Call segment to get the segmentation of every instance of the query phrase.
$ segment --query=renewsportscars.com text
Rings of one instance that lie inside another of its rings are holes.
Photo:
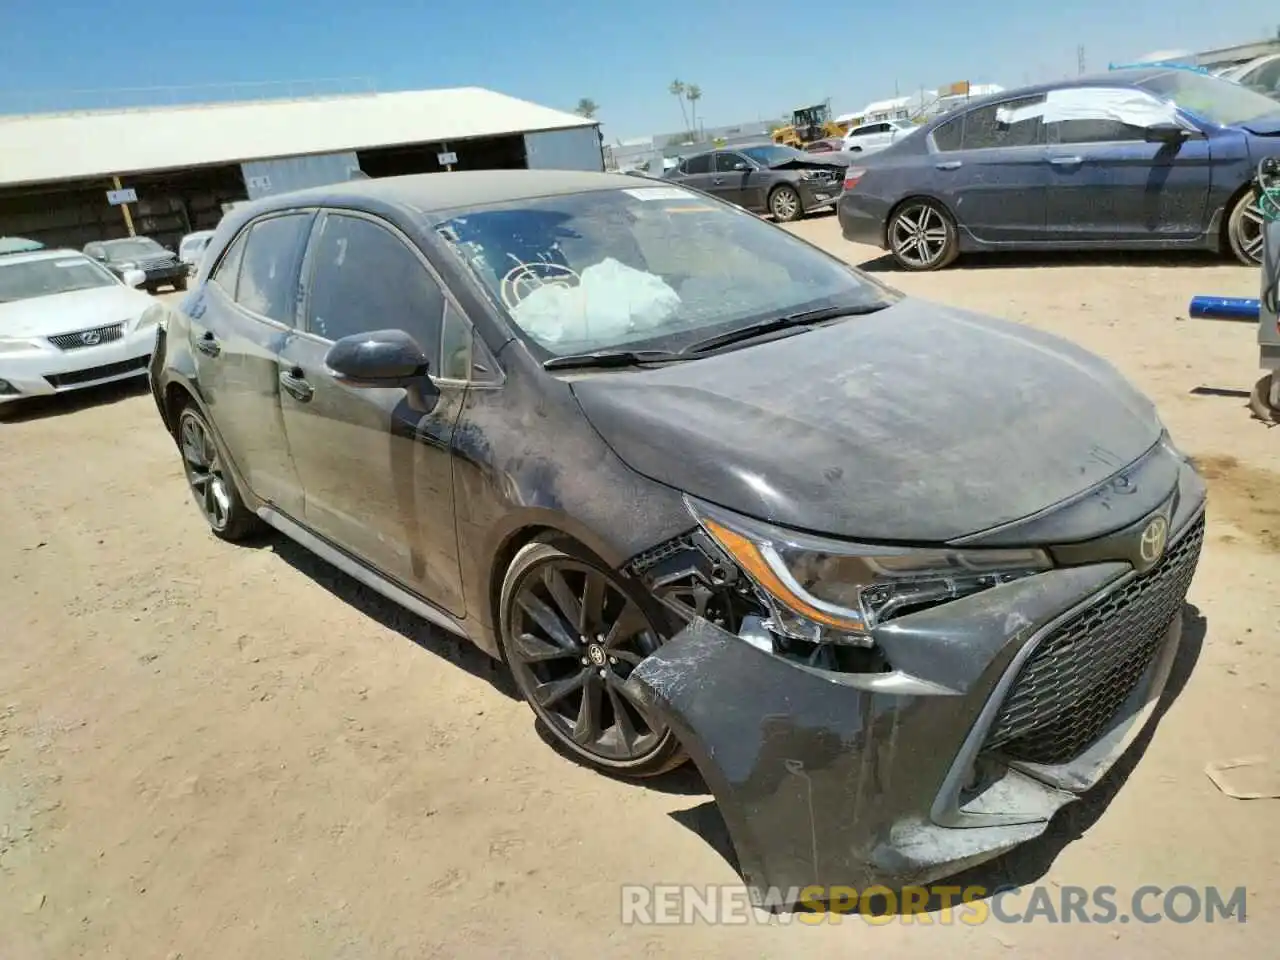
[[[743,885],[625,885],[621,892],[621,923],[629,925],[729,924],[761,923],[840,924],[846,917],[875,925],[898,923],[940,925],[1022,924],[1035,923],[1063,924],[1246,923],[1246,888],[1180,885],[1168,887],[1145,885],[1123,894],[1113,886],[1045,886],[998,888],[940,885],[908,887],[895,891],[879,885],[860,890],[845,886],[769,889],[755,894]]]

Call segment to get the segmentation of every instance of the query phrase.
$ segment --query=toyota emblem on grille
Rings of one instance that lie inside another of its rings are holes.
[[[87,346],[96,345],[101,342],[101,332],[94,330],[80,333],[80,339],[81,343]]]
[[[1139,540],[1139,556],[1145,568],[1152,566],[1159,560],[1165,549],[1168,532],[1168,521],[1162,516],[1157,516],[1150,521],[1143,530]]]

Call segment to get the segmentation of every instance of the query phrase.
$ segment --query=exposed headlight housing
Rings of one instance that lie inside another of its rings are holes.
[[[687,498],[688,508],[703,528],[751,580],[770,613],[769,628],[788,638],[810,642],[872,646],[871,629],[887,620],[1052,568],[1048,554],[1038,549],[987,549],[913,548],[852,543],[787,530]]]

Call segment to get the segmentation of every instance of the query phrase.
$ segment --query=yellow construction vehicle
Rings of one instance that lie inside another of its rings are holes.
[[[800,108],[793,111],[791,123],[776,128],[773,133],[773,142],[801,149],[808,144],[818,140],[841,137],[844,132],[841,126],[832,121],[830,106],[829,102]]]

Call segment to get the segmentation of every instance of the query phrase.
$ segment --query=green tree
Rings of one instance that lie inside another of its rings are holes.
[[[696,136],[698,131],[697,112],[697,102],[702,98],[702,92],[699,86],[695,84],[691,84],[686,88],[685,95],[690,107],[691,113],[690,125]]]
[[[594,101],[589,98],[583,98],[578,101],[575,113],[589,119],[593,119],[598,111],[598,106]]]
[[[686,84],[678,79],[674,79],[669,86],[669,93],[676,97],[679,103],[685,128],[689,128],[689,120],[685,105]]]

